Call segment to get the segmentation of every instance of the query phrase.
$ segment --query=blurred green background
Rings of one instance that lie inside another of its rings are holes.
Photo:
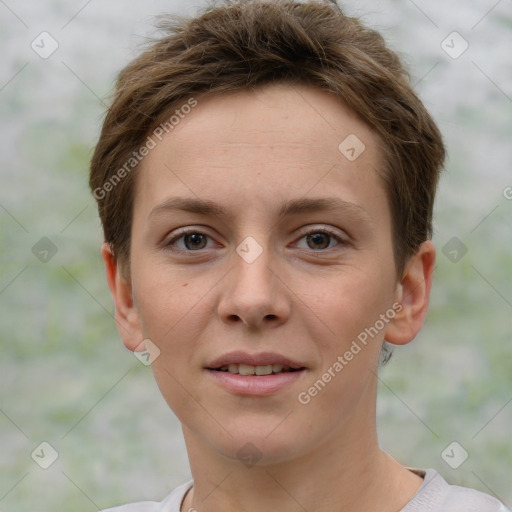
[[[74,1],[40,0],[0,1],[0,98],[2,159],[0,201],[0,510],[6,512],[25,510],[88,512],[131,501],[161,498],[190,476],[180,425],[160,395],[150,371],[121,345],[112,317],[113,309],[100,256],[101,231],[94,201],[87,190],[88,163],[100,129],[104,107],[118,71],[135,55],[136,48],[152,30],[152,16],[164,12],[192,13],[205,2],[110,0]],[[370,0],[342,4],[348,12],[377,28],[408,63],[415,87],[443,131],[450,154],[436,204],[435,238],[438,256],[429,316],[424,330],[411,345],[396,350],[390,362],[381,370],[378,409],[380,439],[383,449],[408,466],[437,468],[447,480],[497,495],[510,508],[512,504],[512,255],[512,201],[505,196],[512,185],[512,65],[510,60],[512,9],[511,2]],[[45,471],[36,464],[30,454],[44,440],[58,451],[58,460]],[[455,440],[470,454],[458,469],[451,469],[440,454]],[[442,41],[456,30],[470,46],[455,59],[443,50]],[[60,46],[44,60],[30,46],[46,30]],[[57,252],[46,263],[37,258],[32,249],[45,236]],[[459,254],[468,249],[459,261],[453,261],[453,237]]]

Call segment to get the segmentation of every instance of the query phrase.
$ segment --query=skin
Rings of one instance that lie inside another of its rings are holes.
[[[312,87],[276,84],[258,89],[198,98],[198,106],[143,159],[137,177],[128,281],[105,243],[102,248],[108,283],[116,305],[116,321],[124,343],[130,350],[144,350],[141,341],[149,337],[161,352],[151,366],[163,396],[182,424],[194,485],[182,504],[183,512],[195,507],[200,512],[278,510],[282,511],[397,512],[414,496],[423,481],[379,448],[375,413],[378,359],[383,339],[398,345],[410,342],[420,330],[426,316],[436,250],[429,240],[408,260],[404,273],[397,277],[393,255],[390,211],[382,181],[377,171],[382,160],[379,137],[352,111],[332,94]],[[267,397],[236,396],[213,381],[205,367],[213,358],[234,350],[250,352],[274,351],[299,361],[306,369],[293,384]],[[397,302],[403,307],[385,326],[306,406],[297,401],[298,394],[308,389],[346,351],[361,332],[371,326]],[[339,211],[303,212],[280,219],[277,211],[286,200],[334,196],[353,205]],[[152,210],[172,196],[216,201],[231,215],[225,218],[182,211]],[[355,161],[349,161],[337,147],[350,134],[355,134],[367,147]],[[248,235],[255,239],[263,252],[249,264],[235,250]],[[260,459],[248,468],[236,455],[249,441]],[[166,247],[171,235],[187,225],[208,237],[182,238]],[[327,235],[308,242],[306,234],[318,233],[318,228],[330,229],[341,241]]]

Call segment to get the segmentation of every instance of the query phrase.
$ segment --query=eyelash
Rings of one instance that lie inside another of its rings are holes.
[[[195,251],[186,249],[181,249],[173,248],[172,244],[187,235],[194,234],[199,234],[211,238],[210,236],[195,228],[182,228],[181,230],[165,241],[164,248],[174,252],[191,253],[203,251],[207,249],[200,249]],[[348,242],[332,231],[325,228],[316,228],[302,234],[299,240],[303,239],[308,235],[322,233],[334,238],[340,246],[344,246],[348,244]],[[327,248],[318,250],[310,249],[313,252],[325,252],[333,248]]]

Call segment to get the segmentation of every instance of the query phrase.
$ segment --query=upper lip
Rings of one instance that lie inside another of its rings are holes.
[[[205,366],[210,369],[215,369],[232,364],[242,364],[254,366],[281,365],[296,369],[304,368],[304,365],[280,354],[271,352],[264,352],[252,354],[241,351],[234,351],[218,357]]]

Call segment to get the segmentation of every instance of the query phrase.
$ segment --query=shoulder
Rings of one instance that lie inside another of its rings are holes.
[[[192,479],[176,488],[161,502],[148,501],[128,504],[102,510],[101,512],[180,512],[181,504],[185,495],[192,485]]]
[[[144,502],[140,502],[122,505],[111,508],[101,510],[100,512],[155,512],[158,510],[159,502],[150,502],[146,501]]]
[[[435,469],[427,469],[425,470],[414,470],[416,473],[424,475],[424,483],[417,493],[401,512],[510,512],[499,500],[485,493],[473,489],[449,484]]]
[[[450,485],[443,510],[457,512],[509,512],[507,508],[497,499],[490,495],[473,489],[454,485]]]

